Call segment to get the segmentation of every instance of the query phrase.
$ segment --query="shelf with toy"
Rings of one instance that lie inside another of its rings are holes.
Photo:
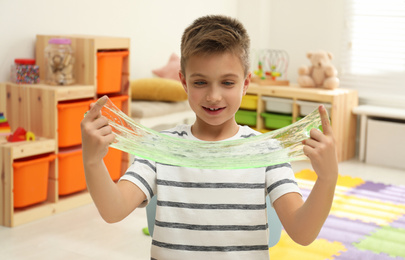
[[[36,135],[52,139],[57,139],[58,135],[58,110],[56,109],[59,102],[71,100],[90,100],[94,99],[94,86],[82,86],[78,85],[68,86],[52,86],[43,84],[27,85],[23,85],[11,83],[5,83],[6,93],[6,108],[8,120],[12,130],[16,129],[18,127],[22,127]]]
[[[116,67],[120,67],[119,71],[114,73],[119,73],[118,89],[115,90],[116,86],[111,86],[113,92],[117,94],[123,94],[127,95],[129,92],[129,59],[130,39],[128,38],[101,36],[73,35],[37,35],[36,48],[36,62],[40,69],[40,78],[41,82],[45,82],[45,77],[44,68],[46,68],[45,53],[45,49],[50,39],[55,38],[66,38],[70,40],[72,48],[74,52],[74,57],[75,61],[74,66],[74,75],[76,83],[84,85],[91,85],[95,86],[97,90],[97,94],[105,94],[103,93],[99,93],[99,80],[105,80],[105,74],[115,70]],[[111,60],[107,60],[107,63],[111,65],[111,70],[98,71],[102,64],[103,68],[105,59],[99,59],[99,53],[106,54],[121,54],[118,58],[118,62],[115,56]],[[110,93],[107,89],[100,92]]]
[[[248,87],[247,94],[257,96],[256,117],[256,124],[255,128],[259,131],[265,131],[266,127],[264,119],[261,114],[266,112],[266,105],[265,97],[273,97],[291,100],[291,118],[293,123],[300,119],[301,113],[300,101],[310,101],[316,104],[326,104],[330,110],[330,119],[337,146],[338,154],[338,160],[343,161],[354,157],[355,153],[356,124],[357,120],[356,116],[352,113],[352,109],[357,106],[358,102],[357,92],[353,90],[339,88],[331,90],[312,88],[301,88],[296,84],[292,84],[288,87],[282,86],[262,86],[253,83]]]
[[[98,82],[106,77],[99,77],[99,56],[118,57],[118,61],[104,60],[103,66],[119,66],[121,68],[115,71],[118,81],[118,88],[108,89],[109,84],[103,84],[108,87],[102,90],[112,99],[119,103],[121,110],[126,113],[130,114],[129,85],[129,38],[76,35],[38,35],[36,45],[36,61],[40,68],[41,84],[15,84],[10,82],[0,83],[0,112],[4,112],[13,131],[20,127],[41,137],[38,141],[51,140],[45,147],[52,146],[52,154],[56,156],[54,160],[50,165],[52,172],[49,179],[48,198],[43,202],[25,207],[14,207],[11,203],[13,178],[11,176],[13,169],[10,155],[5,159],[3,151],[10,153],[9,150],[22,144],[3,144],[0,139],[1,150],[0,165],[3,177],[7,175],[6,189],[3,182],[0,189],[1,203],[5,205],[3,198],[7,198],[7,208],[1,208],[0,225],[15,226],[92,202],[89,193],[85,190],[66,195],[59,194],[60,160],[61,150],[80,148],[81,138],[77,144],[77,137],[73,143],[61,143],[61,136],[73,137],[73,130],[67,130],[67,126],[74,128],[75,136],[80,135],[80,122],[92,102],[102,95],[98,89]],[[50,38],[71,38],[71,44],[74,50],[75,64],[74,68],[75,84],[59,86],[45,84],[45,73],[41,69],[45,67],[45,50]],[[118,178],[128,168],[129,160],[129,155],[125,153],[120,156],[113,156],[114,164]],[[26,153],[34,147],[34,143],[29,143],[24,149]],[[64,115],[64,108],[74,110],[73,114]],[[67,136],[63,135],[62,131],[68,132]],[[97,55],[98,53],[107,54],[113,55]],[[80,110],[73,109],[79,106]],[[41,149],[36,149],[39,154]],[[81,167],[78,163],[75,167]]]

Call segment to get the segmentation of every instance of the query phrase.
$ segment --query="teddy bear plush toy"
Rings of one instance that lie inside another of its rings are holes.
[[[308,52],[307,56],[311,63],[311,66],[301,66],[298,71],[299,76],[297,81],[301,87],[310,88],[317,88],[334,89],[339,86],[339,80],[337,77],[337,71],[335,67],[331,63],[333,56],[330,52],[320,50],[313,52]]]

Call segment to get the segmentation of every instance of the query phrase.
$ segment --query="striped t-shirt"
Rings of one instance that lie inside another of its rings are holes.
[[[151,250],[151,259],[207,259],[211,260],[218,259],[269,259],[268,246],[268,233],[266,202],[266,195],[269,195],[272,203],[281,196],[290,192],[300,192],[295,180],[290,164],[283,164],[260,168],[228,170],[215,170],[187,168],[162,164],[140,158],[136,158],[121,180],[131,181],[145,193],[147,200],[140,206],[145,206],[152,196],[157,195],[156,218]],[[191,134],[191,125],[181,125],[161,133],[186,139],[198,140]],[[238,133],[228,140],[244,138],[260,134],[246,126],[240,126]]]

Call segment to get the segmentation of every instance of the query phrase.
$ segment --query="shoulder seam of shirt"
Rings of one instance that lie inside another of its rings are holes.
[[[292,168],[290,164],[288,163],[281,163],[283,164],[279,164],[268,166],[266,168],[266,172],[279,168],[287,167],[288,168]]]
[[[134,164],[137,163],[139,163],[143,164],[147,166],[152,169],[155,173],[156,171],[156,166],[153,165],[149,160],[136,158],[135,157]]]
[[[145,187],[148,191],[151,198],[154,196],[153,190],[152,189],[146,180],[138,174],[132,171],[129,171],[124,174],[127,175],[128,175],[133,177],[141,182]]]

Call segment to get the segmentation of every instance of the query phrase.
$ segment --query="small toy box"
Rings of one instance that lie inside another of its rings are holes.
[[[269,129],[277,129],[282,128],[291,124],[292,124],[292,116],[280,114],[266,113],[261,113],[261,115],[264,119],[265,123],[265,127]]]
[[[242,97],[242,101],[240,107],[242,109],[252,110],[256,110],[257,108],[258,97],[255,95],[246,95]]]
[[[115,181],[119,179],[121,176],[122,155],[123,152],[114,148],[109,148],[109,150],[107,154],[104,158],[104,162],[110,174],[111,179]],[[111,101],[118,109],[122,110],[122,103],[130,98],[124,94],[123,96],[108,97]]]
[[[102,94],[115,93],[120,92],[121,88],[121,83],[123,63],[123,59],[129,55],[129,51],[119,51],[108,50],[104,51],[97,51],[97,94]]]
[[[28,158],[20,159],[15,160],[13,164],[14,178],[14,207],[17,208],[25,207],[45,201],[47,198],[48,187],[49,169],[50,162],[54,160],[56,156],[53,154],[42,156],[37,156]]]
[[[243,125],[256,126],[257,122],[257,112],[244,110],[238,110],[235,115],[235,119],[237,123]]]
[[[58,111],[58,147],[66,147],[73,146],[81,144],[81,133],[80,124],[85,114],[89,109],[90,104],[95,101],[92,99],[90,100],[67,102],[60,103],[57,105]]]
[[[329,117],[331,113],[331,111],[332,105],[328,103],[324,103],[305,101],[297,100],[296,102],[298,106],[299,104],[300,110],[300,116],[302,116],[304,117],[312,112],[316,109],[321,105],[323,104],[327,110]]]
[[[59,151],[58,156],[58,179],[59,195],[66,195],[81,191],[86,189],[86,185],[84,169],[82,158],[82,151],[79,147],[75,149],[70,149]]]
[[[281,113],[286,114],[290,114],[292,113],[293,105],[293,100],[291,99],[282,98],[268,97],[262,97],[262,98],[265,102],[265,110],[268,112]]]

